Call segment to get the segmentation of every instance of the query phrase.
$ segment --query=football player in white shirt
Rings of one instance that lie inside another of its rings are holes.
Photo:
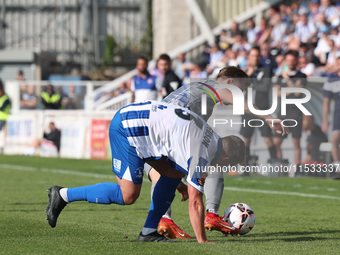
[[[60,213],[67,204],[74,201],[87,201],[92,203],[107,204],[113,203],[123,205],[133,204],[139,196],[143,179],[143,171],[145,162],[149,164],[160,173],[160,177],[155,188],[148,215],[143,229],[138,238],[142,242],[167,242],[171,240],[157,233],[157,226],[162,216],[168,208],[174,198],[176,188],[184,175],[187,175],[189,200],[189,210],[190,220],[198,242],[203,243],[208,243],[205,232],[204,225],[203,185],[209,170],[217,166],[224,167],[231,165],[235,165],[244,161],[245,151],[244,141],[235,136],[220,138],[204,120],[197,115],[182,107],[162,102],[148,101],[147,102],[128,105],[117,112],[112,121],[109,130],[109,134],[112,156],[112,170],[117,176],[118,184],[112,183],[101,183],[88,186],[72,188],[65,188],[58,186],[54,186],[49,189],[49,203],[46,209],[47,219],[51,227],[55,227]]]

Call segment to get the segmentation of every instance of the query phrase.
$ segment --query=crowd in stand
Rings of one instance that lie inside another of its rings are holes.
[[[82,109],[82,99],[78,93],[76,93],[76,88],[73,84],[67,87],[68,92],[66,94],[61,86],[56,88],[51,84],[44,87],[39,96],[36,91],[36,86],[32,84],[27,84],[25,81],[23,70],[19,70],[17,74],[17,79],[20,83],[20,109],[25,110],[43,109],[50,110],[57,110],[64,109],[68,110],[75,109]]]

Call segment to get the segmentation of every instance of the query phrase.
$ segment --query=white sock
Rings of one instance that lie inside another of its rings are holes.
[[[59,193],[63,200],[68,203],[69,201],[67,196],[67,192],[68,188],[63,188],[61,189],[60,189]]]
[[[213,213],[218,215],[218,210],[212,209],[207,209],[206,212]]]
[[[146,228],[144,227],[142,231],[143,236],[144,235],[147,235],[157,231],[157,229],[151,228]]]

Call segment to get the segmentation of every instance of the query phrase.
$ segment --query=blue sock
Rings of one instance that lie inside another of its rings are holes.
[[[157,229],[158,224],[160,220],[163,215],[168,209],[172,202],[175,196],[175,192],[177,187],[181,180],[181,178],[172,178],[161,176],[156,185],[154,190],[150,207],[148,215],[145,223],[144,228],[148,228]]]
[[[124,205],[123,197],[122,194],[121,189],[119,185],[114,183],[101,183],[97,184],[88,186],[72,188],[68,188],[67,195],[69,202],[78,201],[87,201],[91,203],[108,204],[114,203],[117,204]]]

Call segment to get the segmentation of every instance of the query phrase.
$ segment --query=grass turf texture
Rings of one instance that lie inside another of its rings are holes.
[[[207,232],[208,239],[217,245],[197,244],[195,240],[180,240],[176,243],[140,243],[136,241],[145,221],[150,201],[150,182],[145,180],[139,200],[132,206],[106,205],[97,205],[84,202],[76,202],[67,206],[61,214],[56,228],[52,229],[47,223],[45,211],[48,201],[46,189],[53,185],[71,187],[87,185],[103,182],[115,181],[110,161],[59,159],[0,155],[0,254],[193,254],[198,252],[202,254],[333,254],[339,253],[340,233],[340,182],[329,179],[301,178],[268,178],[258,177],[250,178],[230,177],[225,180],[225,186],[245,189],[244,191],[225,190],[220,215],[228,205],[237,202],[248,203],[255,210],[256,222],[254,229],[243,237],[226,237],[217,231]],[[189,234],[194,236],[188,216],[187,202],[181,203],[178,193],[172,207],[174,221]],[[296,194],[319,194],[327,197],[302,197]],[[280,191],[280,194],[270,194],[265,191]],[[262,193],[247,191],[246,189],[259,190]]]

